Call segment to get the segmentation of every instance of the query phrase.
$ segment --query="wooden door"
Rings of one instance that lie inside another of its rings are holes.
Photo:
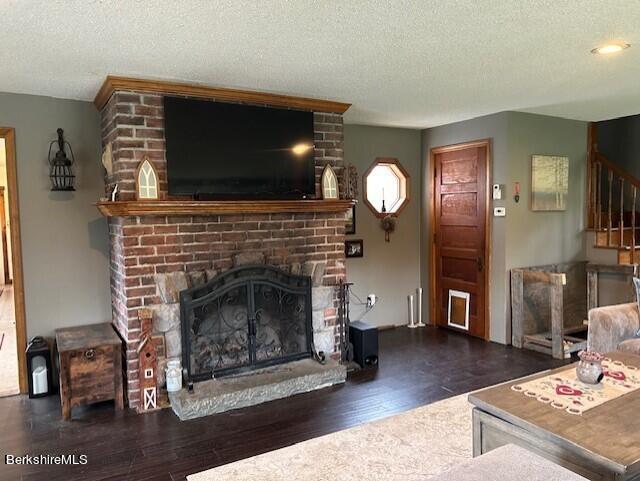
[[[488,294],[489,243],[488,190],[489,140],[432,149],[432,164],[434,168],[433,240],[432,255],[432,314],[435,318],[435,324],[464,332],[477,337],[488,338]]]

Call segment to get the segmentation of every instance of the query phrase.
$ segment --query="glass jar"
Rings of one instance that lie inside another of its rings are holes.
[[[602,364],[604,357],[603,355],[594,351],[583,351],[578,352],[579,361],[576,368],[577,378],[582,382],[588,384],[598,384],[604,376]]]
[[[176,392],[182,390],[182,374],[181,365],[179,360],[172,360],[167,362],[166,373],[166,384],[168,392]]]

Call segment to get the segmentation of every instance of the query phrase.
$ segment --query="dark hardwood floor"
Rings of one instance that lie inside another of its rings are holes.
[[[25,395],[0,399],[0,448],[3,455],[46,454],[86,454],[89,460],[85,466],[0,466],[0,480],[72,480],[183,480],[186,475],[391,415],[449,397],[562,364],[545,355],[486,342],[443,330],[429,328],[418,330],[400,328],[382,332],[380,336],[380,367],[377,372],[362,372],[351,375],[345,385],[326,389],[215,416],[182,422],[169,410],[139,416],[131,411],[115,413],[111,402],[74,410],[72,422],[61,420],[59,397],[29,400]]]

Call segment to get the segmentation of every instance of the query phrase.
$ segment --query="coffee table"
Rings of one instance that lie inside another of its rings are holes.
[[[477,456],[509,443],[522,446],[589,479],[623,481],[640,480],[640,390],[634,391],[595,407],[577,416],[550,406],[511,389],[512,385],[566,370],[569,366],[559,368],[469,394],[469,400],[473,405],[473,456]],[[640,368],[640,356],[617,352],[606,354],[609,358]]]

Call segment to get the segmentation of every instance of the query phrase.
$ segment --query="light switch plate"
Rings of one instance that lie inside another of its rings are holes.
[[[506,215],[506,208],[504,207],[494,207],[494,217],[505,217]]]
[[[495,200],[502,200],[502,193],[503,189],[501,184],[493,184],[492,193],[492,199]]]

